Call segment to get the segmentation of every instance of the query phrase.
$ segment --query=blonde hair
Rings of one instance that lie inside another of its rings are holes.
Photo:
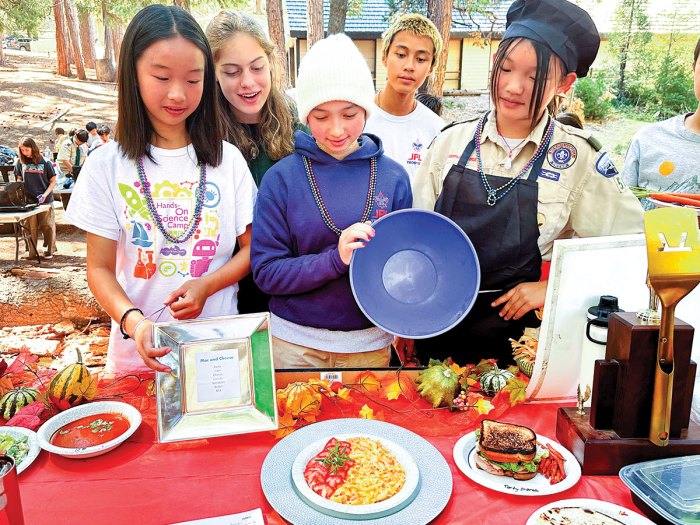
[[[219,86],[218,93],[222,108],[225,139],[239,148],[247,160],[256,158],[262,148],[274,162],[294,152],[295,107],[293,101],[284,93],[281,78],[282,65],[277,55],[275,46],[255,19],[246,13],[229,10],[222,10],[212,19],[206,30],[206,35],[212,49],[215,61],[219,59],[220,52],[227,40],[238,34],[246,34],[255,39],[267,56],[270,65],[271,87],[269,95],[262,108],[258,127],[259,144],[251,135],[247,126],[239,122],[230,109],[230,105]]]
[[[415,13],[411,13],[400,16],[382,35],[382,54],[383,58],[387,57],[391,45],[396,34],[402,31],[406,31],[415,35],[428,37],[433,41],[434,48],[431,67],[435,65],[436,60],[442,48],[442,38],[436,26],[429,19],[422,15]]]

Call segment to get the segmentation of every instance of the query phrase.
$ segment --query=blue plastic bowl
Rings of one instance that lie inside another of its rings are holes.
[[[480,273],[478,258],[471,242],[461,228],[448,218],[431,211],[408,209],[390,213],[373,223],[376,234],[366,246],[353,252],[350,268],[350,281],[356,302],[365,315],[377,326],[394,335],[416,339],[436,336],[450,329],[460,322],[472,308],[479,289]]]

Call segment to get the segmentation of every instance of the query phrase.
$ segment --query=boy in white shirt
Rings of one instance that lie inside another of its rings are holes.
[[[417,91],[434,69],[436,58],[442,46],[441,36],[433,23],[422,15],[416,14],[408,14],[399,18],[383,35],[382,61],[387,69],[387,86],[374,97],[379,111],[374,111],[367,121],[365,132],[379,136],[383,142],[385,154],[403,166],[412,180],[429,145],[445,124],[442,118],[416,100],[415,96]]]

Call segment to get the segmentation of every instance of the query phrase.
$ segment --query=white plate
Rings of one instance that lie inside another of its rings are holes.
[[[330,438],[324,438],[309,445],[298,454],[292,466],[292,480],[296,489],[302,498],[321,512],[334,516],[341,517],[357,516],[364,519],[379,518],[396,512],[410,503],[417,492],[420,477],[418,467],[414,459],[406,450],[390,440],[375,435],[363,434],[340,434],[332,436],[339,440],[345,440],[356,437],[362,437],[377,440],[394,455],[403,468],[406,476],[406,481],[400,491],[392,497],[378,503],[362,505],[341,504],[325,498],[314,492],[307,484],[304,477],[304,470],[311,459],[322,450]]]
[[[645,517],[635,512],[618,505],[594,499],[569,499],[552,502],[543,506],[534,512],[527,521],[525,525],[536,525],[537,518],[548,509],[558,507],[571,507],[584,508],[599,512],[617,520],[626,525],[654,525],[654,523]]]
[[[37,435],[40,447],[45,450],[70,458],[88,458],[103,454],[117,447],[135,432],[142,420],[141,415],[137,409],[127,403],[112,401],[94,402],[74,407],[55,415],[41,426]],[[116,413],[124,416],[130,421],[130,427],[125,432],[114,439],[105,443],[89,447],[73,448],[58,447],[50,443],[50,439],[57,430],[66,425],[81,418],[101,413]]]
[[[0,428],[0,436],[4,435],[8,435],[16,439],[26,436],[28,437],[29,452],[17,466],[17,475],[24,471],[34,461],[41,451],[37,437],[37,433],[29,429],[23,427],[5,426]]]
[[[684,208],[694,210],[700,215],[700,207],[691,206],[687,205],[682,205],[666,202],[660,201],[656,199],[649,197],[649,201],[650,201],[658,208],[663,208],[667,207],[676,208]],[[700,199],[700,194],[699,197]]]
[[[511,477],[494,475],[478,468],[475,463],[476,447],[477,441],[475,431],[459,439],[453,448],[453,456],[458,467],[466,476],[481,485],[496,491],[508,494],[527,496],[538,496],[554,494],[568,489],[578,482],[581,476],[580,466],[574,456],[566,449],[552,440],[537,434],[537,441],[544,446],[549,444],[565,458],[565,479],[556,484],[550,485],[549,479],[539,473],[532,479],[524,481],[516,480]]]

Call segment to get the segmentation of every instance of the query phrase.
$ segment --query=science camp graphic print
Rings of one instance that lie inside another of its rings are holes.
[[[164,277],[178,276],[196,278],[206,274],[220,244],[220,224],[219,209],[221,202],[220,190],[213,181],[205,181],[201,212],[196,214],[198,180],[186,180],[179,183],[165,181],[145,188],[139,179],[135,178],[131,186],[120,182],[119,189],[125,204],[123,212],[129,242],[137,252],[133,272],[134,278],[149,279],[157,272]],[[163,236],[154,235],[158,224],[174,238],[182,237],[187,230],[194,226],[193,235],[181,243],[170,242]],[[146,197],[147,190],[151,193],[154,211],[149,210]],[[157,252],[158,265],[154,264],[154,256]]]

